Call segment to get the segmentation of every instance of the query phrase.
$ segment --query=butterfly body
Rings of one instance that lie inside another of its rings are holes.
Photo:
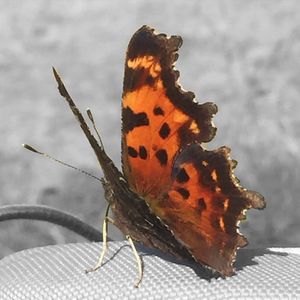
[[[180,258],[189,259],[193,259],[191,255],[176,239],[173,234],[169,229],[151,210],[147,203],[138,195],[130,189],[128,183],[124,178],[123,174],[118,170],[104,151],[100,155],[105,177],[102,181],[105,193],[105,198],[109,203],[114,215],[114,224],[122,231],[124,235],[129,235],[135,240],[140,242],[144,245],[148,247],[160,249],[162,251]]]

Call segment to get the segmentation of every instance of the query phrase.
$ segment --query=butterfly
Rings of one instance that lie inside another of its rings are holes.
[[[58,73],[54,70],[60,93],[68,102],[79,122],[95,153],[104,173],[103,184],[106,198],[114,215],[114,224],[126,235],[148,247],[157,248],[164,252],[183,259],[193,260],[216,271],[223,276],[230,276],[234,274],[233,264],[238,248],[243,247],[247,244],[247,239],[238,232],[238,223],[245,218],[245,213],[249,208],[264,209],[266,200],[259,193],[243,188],[233,172],[237,162],[230,158],[230,149],[224,146],[215,150],[206,150],[203,144],[212,140],[216,132],[212,119],[217,112],[217,106],[210,102],[200,104],[194,100],[195,95],[182,89],[178,81],[179,73],[174,67],[182,41],[181,36],[166,36],[147,26],[143,26],[132,36],[126,53],[122,100],[122,172],[118,170],[105,151],[101,140],[95,138],[79,110],[66,89]],[[94,122],[90,112],[89,118]]]

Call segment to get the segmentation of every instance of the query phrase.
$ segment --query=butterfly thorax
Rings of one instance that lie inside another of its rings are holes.
[[[116,225],[124,235],[129,235],[135,240],[140,242],[146,246],[159,249],[164,252],[176,256],[176,257],[194,260],[189,252],[176,239],[173,234],[169,229],[153,212],[145,200],[129,188],[129,184],[124,178],[123,174],[118,170],[103,150],[101,155],[104,159],[102,161],[102,165],[105,177],[102,182],[105,192],[105,197],[110,204],[114,215],[114,220]]]

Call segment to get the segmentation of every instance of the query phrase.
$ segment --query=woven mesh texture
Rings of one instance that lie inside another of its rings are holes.
[[[200,267],[192,263],[183,264],[159,252],[139,247],[138,251],[142,255],[144,264],[144,275],[141,285],[138,289],[133,287],[137,274],[136,263],[130,247],[124,242],[110,242],[105,264],[97,271],[86,275],[84,270],[94,265],[101,249],[101,243],[88,243],[50,246],[22,251],[6,257],[0,261],[0,300],[15,299],[132,299],[241,299],[247,298],[266,299],[300,299],[300,248],[286,249],[255,250],[241,249],[236,263],[237,275],[227,279],[217,278],[207,279],[207,273]]]

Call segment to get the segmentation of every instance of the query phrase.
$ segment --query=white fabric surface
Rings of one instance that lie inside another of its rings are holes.
[[[135,259],[129,245],[125,242],[111,242],[103,267],[94,273],[85,274],[84,270],[93,266],[97,260],[101,249],[101,243],[89,243],[58,245],[25,250],[6,257],[0,261],[0,300],[15,299],[139,299],[246,299],[252,298],[259,299],[300,299],[300,248],[248,249],[240,249],[236,265],[238,275],[225,279],[208,278],[207,273],[195,263],[181,263],[175,259],[155,250],[150,250],[139,246],[138,249],[143,258],[144,266],[144,275],[140,288],[134,288],[137,271]]]

